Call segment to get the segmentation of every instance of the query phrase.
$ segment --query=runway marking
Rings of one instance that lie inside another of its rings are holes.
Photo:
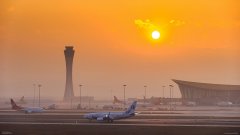
[[[146,124],[136,123],[132,124],[126,123],[123,124],[119,123],[50,123],[48,122],[44,123],[30,122],[32,123],[26,122],[0,122],[0,124],[4,124],[19,125],[78,125],[95,126],[156,126],[154,127],[159,126],[167,126],[184,127],[240,127],[240,125],[197,125],[199,124],[194,125],[190,124],[191,125],[183,124],[185,125],[181,124]]]
[[[239,133],[235,132],[231,132],[233,133],[224,133],[224,135],[239,135]]]
[[[14,133],[7,131],[1,131],[1,135],[12,135]]]

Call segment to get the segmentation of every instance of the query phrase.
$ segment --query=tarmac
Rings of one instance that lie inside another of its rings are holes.
[[[154,135],[240,135],[240,115],[239,110],[231,110],[231,111],[222,109],[224,110],[202,110],[204,111],[197,110],[191,111],[187,110],[183,111],[139,111],[137,115],[129,119],[117,120],[112,123],[90,121],[82,118],[84,114],[93,111],[65,110],[48,110],[42,113],[37,113],[27,114],[20,112],[9,110],[0,110],[0,134],[2,135],[6,134],[21,135],[68,135],[78,134],[89,135]],[[94,112],[103,111],[101,110],[94,110]]]

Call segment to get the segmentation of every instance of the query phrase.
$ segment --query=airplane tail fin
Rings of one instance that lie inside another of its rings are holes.
[[[24,102],[24,97],[23,95],[19,101],[21,102]]]
[[[19,110],[23,108],[19,106],[14,102],[14,101],[12,98],[11,101],[12,109],[17,110]]]
[[[128,114],[134,114],[135,113],[135,109],[137,104],[137,101],[134,101],[131,105],[126,111],[125,113]]]
[[[127,104],[125,102],[120,100],[115,96],[114,97],[113,104],[117,103],[122,104]]]
[[[114,96],[113,104],[118,103],[122,102],[119,100],[119,98],[118,100],[116,96]]]

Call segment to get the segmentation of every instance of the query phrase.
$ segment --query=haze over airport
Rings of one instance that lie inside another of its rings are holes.
[[[239,13],[240,5],[240,1],[236,0],[201,0],[197,1],[183,0],[170,0],[166,1],[152,0],[123,0],[119,1],[101,0],[76,1],[58,0],[45,1],[39,0],[1,0],[0,5],[0,59],[1,63],[0,70],[0,97],[24,96],[31,97],[33,94],[33,84],[42,84],[41,92],[43,96],[62,98],[64,93],[66,72],[64,53],[65,46],[74,46],[75,53],[73,65],[73,83],[75,96],[78,96],[79,84],[83,85],[81,94],[93,96],[97,99],[112,99],[111,94],[123,98],[123,84],[126,84],[126,97],[133,97],[142,98],[144,94],[144,85],[147,85],[147,96],[162,96],[162,85],[174,84],[175,96],[180,97],[180,93],[176,84],[170,79],[178,79],[192,81],[222,84],[240,84],[240,38],[240,18]],[[157,29],[160,33],[160,38],[156,40],[151,38],[151,31]]]

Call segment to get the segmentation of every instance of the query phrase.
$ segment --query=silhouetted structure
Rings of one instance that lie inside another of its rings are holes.
[[[66,83],[64,97],[65,102],[66,100],[70,100],[73,96],[74,97],[73,89],[72,74],[72,69],[73,61],[74,53],[73,46],[66,46],[64,51],[66,63]]]
[[[179,87],[181,92],[183,103],[183,104],[187,102],[195,102],[200,105],[215,105],[220,102],[225,101],[229,101],[235,104],[239,104],[240,102],[240,85],[231,85],[217,84],[201,83],[197,82],[193,82],[178,80],[173,79],[173,80]]]

